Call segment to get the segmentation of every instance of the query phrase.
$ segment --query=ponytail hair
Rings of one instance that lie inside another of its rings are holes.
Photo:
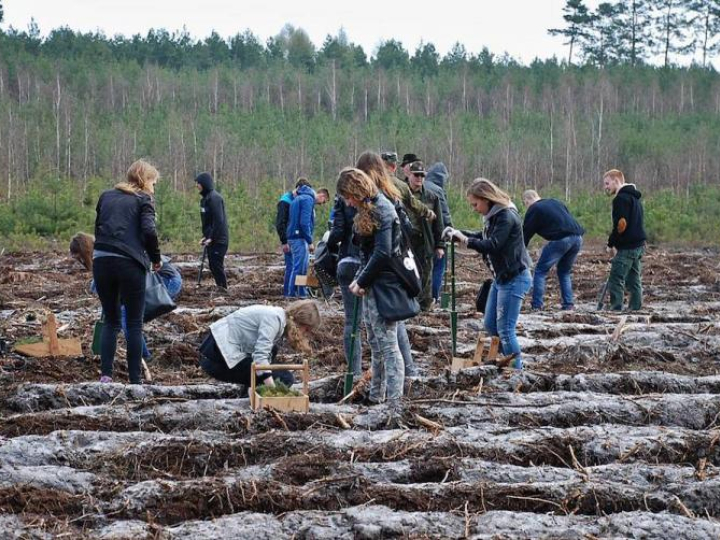
[[[126,175],[126,180],[115,185],[115,188],[128,193],[135,193],[144,192],[152,195],[154,192],[154,184],[159,177],[159,172],[153,165],[141,159],[134,162],[129,168]]]
[[[286,318],[286,323],[285,332],[289,344],[293,350],[307,354],[312,352],[307,336],[299,326],[313,330],[317,329],[320,325],[322,321],[317,303],[312,300],[302,300],[291,303],[285,308]]]

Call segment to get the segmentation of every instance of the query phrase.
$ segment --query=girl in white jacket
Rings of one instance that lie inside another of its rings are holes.
[[[286,308],[261,305],[255,305],[241,308],[212,324],[209,333],[200,347],[200,365],[205,372],[220,381],[241,384],[249,386],[252,362],[261,366],[272,364],[280,343],[285,336],[291,348],[299,352],[311,353],[307,336],[320,326],[321,318],[317,304],[311,300],[304,300],[289,304]],[[294,382],[292,373],[288,371],[268,371],[257,371],[258,381],[266,385],[274,386],[274,376],[289,386]]]

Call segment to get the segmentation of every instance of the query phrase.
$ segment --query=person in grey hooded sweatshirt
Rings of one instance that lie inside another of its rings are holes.
[[[443,223],[445,227],[453,227],[451,215],[447,199],[447,195],[445,187],[449,174],[447,167],[441,162],[437,162],[427,169],[424,185],[426,189],[437,196],[440,202],[440,206],[443,219]],[[433,263],[432,286],[432,296],[435,301],[439,299],[443,276],[446,266],[447,256],[439,257],[435,254]]]

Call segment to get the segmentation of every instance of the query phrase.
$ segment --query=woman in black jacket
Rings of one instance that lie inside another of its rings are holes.
[[[359,249],[357,245],[353,243],[353,221],[357,212],[355,208],[347,205],[344,199],[338,195],[335,201],[331,231],[326,244],[334,250],[339,245],[338,254],[337,279],[341,291],[345,318],[344,329],[344,349],[346,360],[349,359],[352,335],[353,319],[355,302],[358,301],[357,312],[358,321],[362,320],[362,301],[351,293],[349,287],[360,267]],[[353,358],[349,362],[352,372],[358,376],[362,374],[361,360],[362,354],[361,340],[356,338],[353,353]]]
[[[337,184],[337,191],[348,205],[357,209],[357,214],[354,219],[354,230],[361,252],[361,269],[349,288],[354,295],[364,297],[364,313],[372,355],[372,375],[369,401],[378,404],[382,399],[381,391],[383,374],[386,381],[386,397],[391,410],[391,416],[398,412],[404,384],[404,363],[398,346],[397,333],[397,323],[385,320],[379,313],[372,285],[382,275],[383,279],[398,279],[389,269],[391,257],[400,252],[400,226],[398,217],[393,205],[378,189],[373,181],[359,169],[345,168],[340,174]]]
[[[101,336],[101,382],[112,382],[112,372],[118,333],[121,327],[121,305],[125,306],[127,321],[127,359],[130,384],[140,384],[142,340],[142,328],[146,275],[151,262],[154,271],[161,269],[161,259],[155,225],[155,210],[152,196],[159,173],[153,166],[139,159],[128,168],[127,180],[102,193],[96,206],[95,241],[93,257],[93,275],[106,319]]]
[[[522,221],[508,195],[489,180],[477,178],[467,190],[467,200],[476,212],[483,215],[484,229],[482,233],[461,232],[449,227],[445,229],[444,236],[457,239],[482,254],[494,277],[485,309],[485,329],[492,336],[500,336],[503,355],[513,355],[515,369],[522,369],[521,351],[516,334],[516,327],[523,300],[531,285],[530,269],[532,264],[524,245],[522,230]]]

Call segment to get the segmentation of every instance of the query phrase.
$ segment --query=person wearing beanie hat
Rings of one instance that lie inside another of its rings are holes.
[[[207,250],[208,264],[216,284],[220,288],[227,289],[227,279],[224,268],[224,259],[228,249],[229,242],[228,225],[223,198],[214,188],[214,182],[212,176],[206,172],[202,172],[195,178],[196,186],[201,196],[200,206],[203,237],[200,242]]]

